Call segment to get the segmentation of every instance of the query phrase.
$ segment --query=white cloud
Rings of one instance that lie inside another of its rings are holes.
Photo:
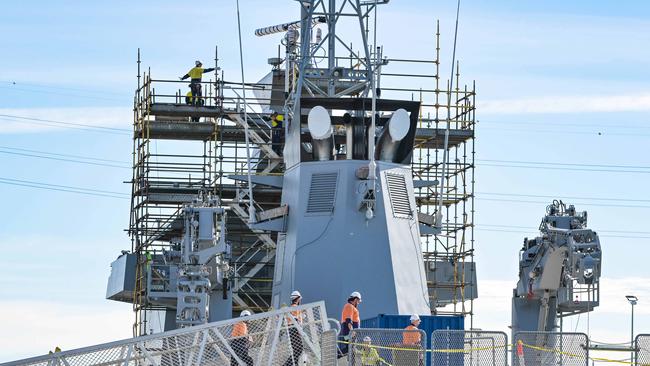
[[[597,96],[546,96],[531,98],[522,98],[486,101],[479,103],[478,108],[482,115],[495,114],[493,115],[514,114],[547,113],[579,113],[602,112],[631,112],[650,111],[650,94],[623,95]]]
[[[0,304],[0,313],[5,315],[2,321],[2,335],[0,335],[0,362],[42,355],[58,346],[65,350],[83,347],[131,337],[131,325],[133,321],[133,316],[128,304],[121,305],[113,303],[97,304],[84,306],[65,303],[38,301],[11,301],[3,300]]]
[[[72,124],[85,125],[93,127],[104,127],[124,129],[126,131],[112,131],[115,132],[128,134],[131,127],[133,118],[131,108],[126,107],[89,107],[67,108],[30,108],[12,109],[6,108],[0,109],[0,133],[4,134],[17,133],[37,133],[56,130],[62,130],[70,128],[89,128]],[[47,120],[67,123],[72,125],[64,124],[38,120]],[[8,116],[16,116],[25,118],[13,118]],[[26,118],[39,119],[37,120],[31,120]]]
[[[592,338],[600,341],[623,342],[629,340],[629,328],[630,306],[624,295],[634,294],[640,299],[635,309],[635,334],[650,332],[650,278],[646,277],[612,278],[601,278],[601,304],[589,315],[593,325],[589,329]],[[511,305],[512,289],[517,284],[513,281],[493,280],[484,280],[479,282],[479,297],[474,303],[475,314],[474,327],[486,330],[496,330],[511,333],[508,327],[511,323]],[[578,331],[586,331],[587,322],[584,315],[580,322],[576,316],[570,317],[565,320],[565,331],[575,324]]]

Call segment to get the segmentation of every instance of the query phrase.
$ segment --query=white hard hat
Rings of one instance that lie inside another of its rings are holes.
[[[250,316],[252,315],[251,311],[247,310],[243,310],[240,314],[240,317]]]
[[[298,298],[302,297],[301,293],[298,291],[293,291],[290,296],[290,297],[292,300]]]
[[[365,336],[363,339],[364,342],[371,342],[371,338],[369,336]]]
[[[197,66],[202,64],[201,61],[197,60],[196,59],[195,64]]]
[[[361,294],[359,292],[355,291],[351,293],[349,297],[352,298],[356,298],[361,299]]]
[[[410,316],[410,321],[412,322],[420,320],[420,319],[419,315],[415,314]]]

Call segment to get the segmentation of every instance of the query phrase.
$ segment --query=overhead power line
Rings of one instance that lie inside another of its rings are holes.
[[[114,163],[121,164],[129,164],[129,162],[120,160],[109,159],[86,156],[66,154],[37,150],[28,149],[20,148],[5,146],[0,146],[0,149],[28,152],[33,153],[51,155],[64,157],[85,159],[86,160],[92,160],[97,161]]]
[[[67,93],[63,92],[59,92],[47,90],[43,90],[24,88],[13,86],[0,86],[0,88],[10,90],[13,92],[34,93],[55,95],[64,97],[73,98],[96,99],[101,100],[116,101],[123,102],[129,100],[126,98],[116,98],[106,97],[95,95],[90,95],[86,93],[82,94]]]
[[[68,162],[75,163],[90,165],[107,167],[127,169],[131,169],[131,167],[124,165],[119,165],[104,163],[95,162],[70,159],[47,156],[27,153],[8,151],[3,151],[0,147],[0,153],[26,157],[34,157],[38,158],[51,160]]]
[[[0,117],[18,122],[22,121],[26,123],[32,123],[51,126],[78,129],[82,130],[100,132],[124,135],[128,135],[132,132],[128,129],[117,128],[111,127],[99,126],[87,124],[60,121],[16,115],[0,114]]]
[[[118,192],[101,190],[63,185],[44,183],[40,182],[7,178],[0,177],[0,184],[2,184],[18,186],[34,188],[46,190],[57,191],[95,196],[123,199],[129,199],[129,195],[124,193]]]
[[[535,197],[539,198],[562,199],[577,199],[590,200],[624,202],[650,202],[650,200],[642,199],[618,198],[611,198],[609,197],[605,198],[593,197],[575,196],[553,195],[527,194],[512,193],[490,192],[476,192],[477,195],[492,195],[508,197],[514,196],[515,197]]]
[[[476,225],[478,226],[476,230],[480,231],[497,232],[511,233],[522,234],[528,234],[528,235],[532,234],[534,230],[525,231],[521,230],[496,229],[486,228],[481,228],[481,225]],[[650,236],[642,236],[620,235],[609,235],[605,234],[603,235],[599,235],[599,237],[610,238],[636,239],[650,239]]]
[[[596,169],[573,167],[557,167],[549,166],[527,165],[518,165],[481,163],[476,166],[485,167],[499,167],[512,168],[535,169],[552,170],[571,171],[594,172],[626,173],[631,173],[650,174],[650,170],[646,171],[640,170],[609,169]]]
[[[51,84],[38,83],[15,81],[10,81],[4,80],[0,82],[0,84],[6,84],[12,87],[16,86],[21,87],[23,86],[40,88],[60,90],[77,91],[94,94],[107,95],[122,96],[126,97],[125,93],[107,91],[103,90],[83,88],[76,88],[70,87]]]
[[[490,162],[505,163],[524,164],[543,165],[564,166],[579,167],[587,167],[610,168],[617,168],[640,169],[650,169],[650,166],[629,165],[611,164],[600,164],[578,163],[549,162],[530,161],[514,160],[483,159],[476,159],[476,161]]]
[[[542,201],[522,200],[503,198],[485,198],[479,197],[475,200],[486,201],[506,202],[519,203],[531,203],[536,204],[547,205],[550,203],[547,201]],[[634,205],[620,205],[612,204],[596,203],[576,202],[572,204],[584,206],[607,207],[633,208],[648,209],[650,206]]]

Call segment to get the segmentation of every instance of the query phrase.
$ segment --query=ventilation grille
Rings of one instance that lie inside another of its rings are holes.
[[[331,214],[334,209],[338,173],[314,173],[311,178],[310,189],[306,213],[314,214]]]
[[[386,178],[390,200],[391,202],[393,214],[396,217],[401,217],[408,218],[412,217],[412,209],[410,205],[410,202],[406,185],[405,176],[400,174],[386,173]]]

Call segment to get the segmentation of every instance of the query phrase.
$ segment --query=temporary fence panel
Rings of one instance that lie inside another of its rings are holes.
[[[650,334],[638,334],[635,340],[635,347],[636,351],[635,355],[636,365],[641,366],[650,366]]]
[[[519,332],[514,335],[513,357],[512,360],[512,366],[545,366],[549,365],[568,366],[589,366],[589,341],[587,335],[583,333],[534,332]]]
[[[504,332],[487,331],[439,330],[432,333],[431,348],[431,358],[433,366],[506,366],[508,357],[508,337]]]
[[[350,340],[341,342],[339,348],[343,353],[347,353],[347,357],[349,366],[423,366],[425,361],[426,345],[426,335],[424,331],[420,330],[390,329],[369,329],[361,328],[353,331],[350,335]]]
[[[1,366],[132,366],[166,366],[233,365],[246,366],[259,365],[278,366],[303,363],[319,365],[324,360],[320,344],[325,337],[323,333],[329,330],[324,302],[285,308],[269,312],[167,332],[73,350],[7,363]],[[328,347],[332,350],[331,339]],[[335,357],[335,351],[329,358]]]
[[[337,343],[337,338],[338,334],[335,329],[325,330],[321,335],[321,366],[337,366],[337,358],[338,354]]]

